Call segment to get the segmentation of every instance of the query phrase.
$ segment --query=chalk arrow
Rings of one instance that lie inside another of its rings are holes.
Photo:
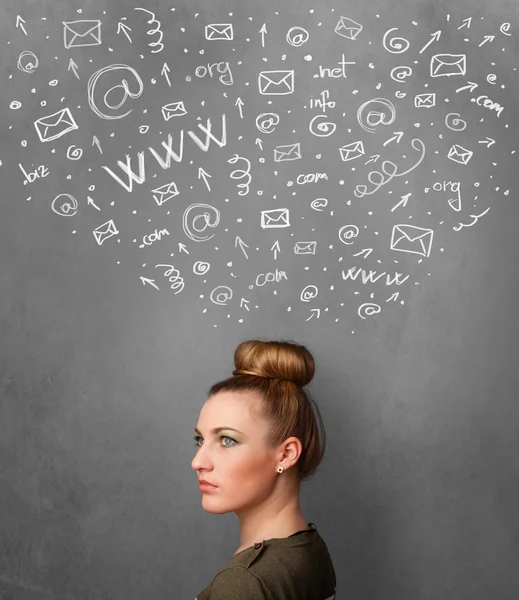
[[[78,72],[78,66],[72,58],[70,58],[69,65],[67,70],[69,71],[72,70],[77,79],[80,79]]]
[[[491,42],[494,41],[495,37],[496,36],[490,35],[486,35],[488,36],[484,36],[484,38],[482,42],[477,46],[480,47],[487,43],[487,42]]]
[[[244,104],[241,98],[239,96],[236,101],[235,106],[238,106],[240,114],[240,116],[243,120],[243,112],[242,108]]]
[[[246,247],[249,248],[249,246],[238,236],[236,236],[235,241],[235,249],[239,245],[246,258],[248,259],[248,256],[244,248]]]
[[[394,301],[396,302],[399,296],[399,292],[397,292],[393,294],[386,300],[386,303],[390,301]]]
[[[262,140],[260,138],[256,138],[255,143],[259,146],[261,151],[263,151]]]
[[[314,314],[317,313],[317,318],[320,318],[320,309],[311,309],[310,313],[315,313],[310,315],[312,316],[305,320],[307,321],[311,319],[316,315]]]
[[[280,250],[279,241],[276,241],[273,245],[270,250],[273,251],[274,251],[274,259],[277,260],[277,252],[281,251]]]
[[[459,30],[464,27],[470,28],[472,17],[468,17],[470,18],[463,19],[462,24],[458,29]]]
[[[372,155],[368,161],[364,164],[366,165],[372,162],[376,163],[376,162],[380,157],[380,155]]]
[[[439,41],[439,40],[441,36],[441,30],[439,30],[431,34],[431,40],[429,40],[427,44],[420,50],[420,54],[424,52],[432,43]]]
[[[211,178],[212,176],[208,173],[202,168],[200,166],[198,173],[198,178],[200,179],[202,178],[208,189],[208,191],[212,191],[209,185],[207,177]]]
[[[398,144],[403,136],[404,132],[393,132],[394,136],[387,140],[383,145],[384,147],[386,146],[393,141],[396,141]]]
[[[161,73],[166,79],[167,82],[169,87],[171,87],[171,82],[169,78],[169,75],[170,69],[169,65],[165,62],[162,68]]]
[[[392,212],[397,208],[401,206],[405,207],[407,204],[408,200],[412,194],[413,193],[409,193],[401,197],[401,201],[392,208],[391,211]]]
[[[267,33],[266,24],[265,22],[259,31],[259,32],[262,36],[262,47],[265,47],[265,36]]]
[[[356,254],[353,255],[354,257],[362,255],[362,254],[366,253],[364,257],[363,255],[364,260],[366,258],[372,253],[373,249],[374,248],[367,248],[362,250]]]
[[[246,308],[247,312],[248,311],[250,310],[248,306],[249,301],[242,297],[241,301],[240,302],[240,308]]]
[[[101,210],[95,203],[93,199],[89,196],[87,196],[87,204],[92,206],[95,208],[99,211]]]
[[[92,146],[95,145],[96,145],[100,153],[103,154],[103,150],[102,149],[98,138],[94,135],[93,137]]]
[[[117,34],[120,34],[121,32],[122,31],[130,42],[132,44],[132,40],[128,32],[130,32],[131,28],[123,23],[119,21],[117,30]]]
[[[495,144],[495,140],[491,138],[487,137],[486,140],[482,140],[477,143],[483,144],[486,144],[488,148]]]
[[[469,85],[461,87],[456,90],[456,93],[460,93],[458,92],[468,89],[470,89],[470,92],[473,92],[478,86],[478,84],[473,82],[468,81],[467,83],[469,84]]]
[[[188,251],[186,246],[181,242],[178,243],[179,251],[179,252],[183,252],[182,251],[189,255],[189,251]]]
[[[27,37],[27,32],[24,27],[25,21],[21,16],[17,15],[16,22],[16,28],[20,28]]]
[[[156,289],[159,290],[158,286],[153,282],[156,280],[149,279],[141,276],[140,278],[144,286],[145,285],[147,284],[152,286]]]

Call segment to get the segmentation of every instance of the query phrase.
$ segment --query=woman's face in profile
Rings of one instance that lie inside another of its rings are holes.
[[[217,487],[207,492],[201,492],[203,509],[212,513],[221,513],[234,512],[258,505],[269,496],[275,485],[277,463],[275,449],[270,448],[266,443],[267,423],[256,414],[253,406],[261,401],[251,393],[243,392],[220,392],[207,400],[201,410],[195,433],[195,441],[198,448],[191,465],[198,473],[200,479],[204,479]],[[212,431],[224,427],[219,431]]]

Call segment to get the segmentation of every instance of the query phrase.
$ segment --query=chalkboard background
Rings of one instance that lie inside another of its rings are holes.
[[[338,574],[337,598],[413,600],[447,598],[478,600],[518,598],[519,500],[517,258],[517,82],[519,9],[514,1],[390,1],[378,2],[146,2],[8,1],[1,8],[1,158],[0,595],[1,599],[84,598],[94,599],[193,598],[228,560],[240,542],[237,518],[204,513],[192,465],[194,428],[210,384],[231,374],[233,350],[244,338],[291,339],[307,345],[316,358],[317,374],[309,389],[319,405],[328,433],[327,455],[318,473],[302,489],[302,510],[326,539]]]

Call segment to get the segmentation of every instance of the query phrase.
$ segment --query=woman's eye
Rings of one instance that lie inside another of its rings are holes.
[[[225,447],[229,447],[236,443],[236,440],[233,439],[228,436],[221,436],[220,439],[226,439],[230,440],[233,444],[224,444]],[[203,438],[199,436],[195,436],[192,438],[196,441],[194,445],[198,447],[201,445],[200,442]]]

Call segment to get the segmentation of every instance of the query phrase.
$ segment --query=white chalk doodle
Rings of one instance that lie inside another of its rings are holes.
[[[297,143],[279,146],[274,148],[274,161],[279,163],[280,162],[298,160],[302,158],[301,150],[299,141]]]
[[[231,289],[227,286],[218,286],[212,290],[210,295],[210,299],[214,304],[222,306],[226,306],[229,301],[233,298],[233,293]]]
[[[39,61],[37,57],[33,52],[29,51],[23,51],[19,56],[17,63],[17,68],[24,73],[33,74],[39,66]]]
[[[336,26],[334,31],[340,36],[350,40],[355,41],[362,31],[364,26],[347,17],[341,16]]]
[[[319,70],[318,77],[322,78],[326,77],[334,79],[343,78],[347,78],[346,69],[346,65],[352,65],[356,64],[356,61],[345,61],[345,54],[341,54],[341,60],[337,63],[341,67],[332,68],[324,67],[319,64]]]
[[[164,205],[164,203],[177,196],[179,193],[177,186],[175,182],[171,182],[153,190],[152,191],[153,197],[158,206]]]
[[[273,132],[278,124],[279,124],[280,118],[277,113],[261,113],[256,119],[256,126],[261,133],[269,134]]]
[[[390,76],[394,81],[399,82],[405,82],[406,79],[412,75],[413,71],[412,67],[406,66],[396,66],[390,71]]]
[[[479,214],[480,215],[469,215],[473,220],[472,222],[467,224],[459,223],[459,226],[452,227],[455,231],[459,231],[463,228],[467,227],[471,227],[476,224],[480,217],[484,216],[490,209],[490,207],[488,207],[484,212]]]
[[[187,114],[187,110],[185,108],[183,101],[178,101],[180,102],[175,102],[164,105],[161,109],[162,114],[165,121],[169,121],[172,117],[181,116]]]
[[[196,275],[202,276],[206,274],[210,269],[211,266],[210,263],[203,261],[196,261],[193,266],[193,273]]]
[[[198,172],[198,179],[203,179],[208,191],[211,191],[211,188],[209,184],[208,178],[212,178],[212,176],[201,167],[199,167]]]
[[[101,33],[101,28],[102,24],[100,20],[77,20],[79,21],[63,22],[64,29],[63,33],[64,43],[65,49],[78,48],[92,46],[98,46],[102,44]]]
[[[317,241],[297,241],[294,246],[294,254],[299,255],[316,255],[316,249]]]
[[[357,312],[360,317],[365,320],[368,317],[381,312],[381,306],[375,303],[363,303],[359,308]]]
[[[497,116],[499,117],[504,109],[505,108],[498,103],[493,101],[486,95],[481,95],[476,98],[472,98],[470,102],[475,102],[478,106],[482,106],[496,112]]]
[[[310,37],[309,32],[303,27],[296,26],[289,29],[286,35],[286,40],[291,46],[296,47],[300,47],[308,41]]]
[[[181,293],[185,286],[184,279],[180,276],[180,272],[173,265],[167,264],[157,264],[154,268],[159,268],[166,269],[163,275],[168,278],[168,279],[171,284],[170,288],[175,290],[175,294]]]
[[[42,117],[34,122],[34,125],[41,142],[47,142],[52,141],[61,137],[73,130],[77,130],[78,127],[68,107],[63,109],[45,117]]]
[[[259,93],[262,95],[286,95],[294,93],[294,70],[275,70],[273,71],[263,71],[259,73],[258,80]]]
[[[223,40],[228,41],[232,41],[234,37],[233,23],[226,23],[224,24],[210,24],[206,25],[205,30],[205,38],[210,41]]]
[[[321,212],[328,206],[328,200],[325,198],[317,198],[311,202],[311,208],[316,211]]]
[[[204,242],[213,238],[215,234],[208,236],[199,235],[209,228],[213,229],[217,227],[220,221],[220,211],[213,206],[201,203],[194,203],[187,207],[184,212],[182,222],[183,230],[186,236],[193,241],[198,242]],[[197,227],[199,219],[204,222],[201,228]],[[214,216],[214,221],[211,221],[211,212]],[[193,217],[191,213],[198,213]]]
[[[329,90],[323,90],[318,98],[310,97],[310,109],[316,108],[320,108],[325,114],[327,108],[334,108],[337,102],[329,100],[330,96]]]
[[[431,38],[422,48],[419,52],[419,54],[421,54],[432,44],[439,41],[442,31],[440,30],[437,31],[431,34]]]
[[[108,120],[122,119],[131,113],[134,109],[130,109],[123,114],[108,115],[104,113],[99,109],[95,100],[95,96],[96,86],[99,80],[103,75],[117,71],[127,71],[136,79],[138,86],[138,91],[134,92],[130,91],[128,83],[126,79],[122,79],[120,84],[113,86],[104,94],[103,101],[105,106],[111,110],[117,110],[123,106],[128,98],[136,99],[140,97],[144,90],[144,84],[137,71],[127,65],[121,64],[111,64],[95,72],[90,78],[87,85],[88,101],[90,107],[96,115],[103,119]],[[109,104],[107,97],[112,92],[118,89],[123,89],[123,96],[117,104]]]
[[[430,108],[436,106],[436,93],[432,92],[428,92],[430,93],[425,93],[416,95],[414,99],[414,106],[417,108]]]
[[[495,85],[497,80],[497,75],[492,73],[491,73],[487,75],[487,82],[491,84],[491,85]]]
[[[432,229],[418,227],[413,225],[405,224],[398,224],[393,227],[392,232],[390,246],[391,250],[415,254],[426,257],[430,257],[434,233]]]
[[[310,302],[315,299],[318,295],[319,291],[316,285],[308,285],[303,289],[301,293],[300,298],[302,302]]]
[[[454,131],[463,131],[467,126],[467,122],[460,117],[462,116],[458,113],[448,113],[445,118],[445,123],[446,127]]]
[[[509,22],[504,22],[500,27],[500,32],[507,36],[511,36],[512,34],[509,33],[511,27],[511,23]]]
[[[457,144],[453,144],[449,150],[448,155],[449,159],[460,164],[467,165],[473,155],[473,152]]]
[[[275,272],[261,273],[256,277],[255,284],[256,286],[261,287],[268,283],[278,283],[284,280],[288,280],[286,272],[278,269],[277,268]]]
[[[386,286],[390,286],[395,285],[399,286],[409,279],[410,275],[405,276],[402,280],[403,274],[401,273],[395,272],[393,276],[384,271],[382,272],[371,270],[366,271],[365,269],[355,266],[348,269],[347,274],[342,270],[342,276],[343,280],[351,279],[352,281],[356,281],[360,274],[362,284],[375,283],[380,279],[381,279],[385,276],[385,282]]]
[[[51,209],[57,214],[61,216],[70,217],[76,215],[79,209],[78,201],[71,195],[66,193],[63,193],[56,196],[51,205]]]
[[[407,51],[410,46],[410,42],[406,38],[400,37],[391,37],[388,42],[388,37],[393,31],[397,31],[399,29],[395,27],[390,29],[386,31],[383,37],[383,46],[385,50],[393,54],[401,54]]]
[[[362,140],[361,140],[344,145],[339,148],[340,155],[342,161],[346,162],[357,159],[366,154],[364,147]]]
[[[362,128],[370,133],[374,133],[376,131],[376,127],[380,125],[388,126],[394,122],[396,117],[396,109],[392,102],[384,98],[375,98],[362,104],[357,111],[357,118],[358,122]],[[365,119],[363,118],[367,107],[372,107],[372,105],[377,105],[382,107],[382,110],[369,110]]]
[[[164,236],[169,236],[170,234],[168,230],[164,228],[161,230],[155,229],[155,231],[150,234],[144,235],[142,239],[142,244],[138,248],[143,248],[147,246],[150,246],[156,242],[160,241]]]
[[[289,213],[289,208],[280,208],[265,211],[261,211],[261,228],[265,229],[268,228],[285,228],[290,226]]]
[[[324,114],[322,115],[317,115],[313,117],[309,124],[309,131],[317,137],[329,137],[336,131],[337,127],[336,123],[331,122],[326,120],[328,117]]]
[[[338,233],[338,236],[341,242],[347,245],[350,245],[354,243],[355,239],[359,234],[359,228],[355,225],[346,225],[341,227]],[[354,241],[349,241],[352,240]]]
[[[93,234],[96,241],[98,245],[102,245],[106,240],[119,234],[119,232],[117,229],[113,220],[110,220],[93,230]]]
[[[24,180],[23,184],[25,185],[29,183],[32,183],[38,179],[47,177],[49,174],[49,170],[43,165],[38,166],[34,171],[27,171],[20,162],[18,165],[24,176]]]
[[[465,54],[438,54],[431,57],[430,68],[430,77],[441,77],[462,76],[466,75],[467,63]]]
[[[329,180],[327,173],[310,173],[308,174],[299,174],[296,180],[297,184],[303,185],[309,183],[316,183],[322,180]]]
[[[17,110],[21,108],[22,107],[22,103],[19,101],[12,101],[9,106],[9,108],[13,110]]]
[[[238,193],[239,196],[244,196],[248,194],[250,190],[250,183],[252,178],[250,174],[251,162],[247,158],[239,156],[238,154],[234,154],[234,156],[227,161],[230,164],[235,164],[239,161],[244,161],[246,164],[246,169],[237,169],[231,172],[230,177],[235,180],[246,179],[246,181],[237,184],[237,187],[241,189]]]
[[[77,147],[73,145],[72,145],[67,149],[66,158],[70,160],[80,160],[83,155],[83,149]]]
[[[157,26],[153,29],[151,29],[146,32],[149,37],[158,33],[158,40],[149,43],[148,46],[154,48],[150,53],[156,53],[161,52],[164,48],[162,42],[164,34],[161,28],[161,24],[155,17],[157,16],[153,12],[147,9],[141,8],[134,8],[134,10],[148,13],[152,17],[146,22],[149,24],[154,24]]]
[[[212,78],[214,77],[213,72],[214,67],[216,67],[216,71],[219,76],[219,81],[223,84],[228,86],[233,85],[234,81],[232,73],[229,62],[225,61],[221,61],[217,63],[208,63],[207,66],[201,65],[197,67],[195,71],[195,75],[199,78],[204,78],[207,74]]]

